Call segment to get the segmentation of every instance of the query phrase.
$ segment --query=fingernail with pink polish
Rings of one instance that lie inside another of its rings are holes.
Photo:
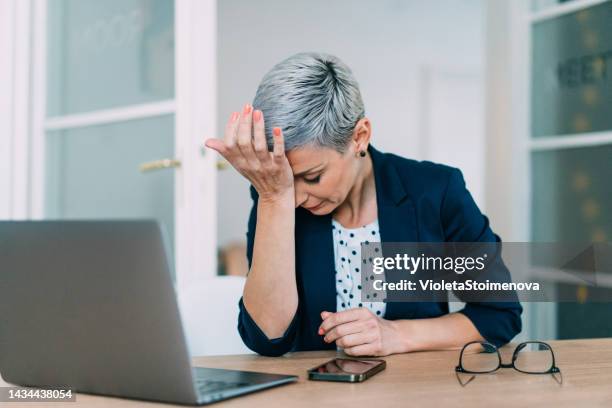
[[[239,112],[233,112],[230,120],[232,121],[230,122],[234,122],[238,119],[239,115]]]

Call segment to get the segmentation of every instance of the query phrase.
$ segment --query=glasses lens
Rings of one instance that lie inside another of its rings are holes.
[[[551,348],[547,344],[535,342],[520,345],[515,356],[514,365],[516,369],[528,373],[546,373],[552,368],[553,362],[553,354]]]
[[[461,362],[463,369],[467,371],[479,373],[489,372],[498,368],[499,364],[499,357],[495,347],[486,343],[474,343],[467,346],[462,353]]]

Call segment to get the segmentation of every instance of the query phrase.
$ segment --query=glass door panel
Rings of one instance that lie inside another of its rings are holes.
[[[155,218],[161,222],[168,235],[169,242],[174,242],[174,170],[168,169],[141,172],[139,166],[143,163],[174,155],[174,116],[168,115],[149,119],[136,120],[114,124],[50,132],[47,137],[46,190],[46,217],[58,219],[96,219]]]
[[[608,210],[612,204],[612,168],[611,164],[612,152],[612,145],[535,152],[532,154],[532,211],[533,241],[544,242],[606,242],[612,240],[612,213]]]
[[[174,98],[174,1],[168,0],[48,0],[48,75],[47,108],[48,116],[56,116],[169,99]]]
[[[169,250],[173,250],[175,241],[175,172],[173,168],[143,172],[139,169],[142,163],[175,158],[175,113],[171,107],[175,93],[174,19],[175,3],[171,0],[47,0],[46,120],[51,118],[44,136],[44,217],[55,219],[132,219],[152,218],[159,220],[167,234]],[[148,103],[146,110],[133,108]]]

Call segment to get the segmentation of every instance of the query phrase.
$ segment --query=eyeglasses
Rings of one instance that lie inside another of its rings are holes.
[[[462,386],[466,385],[474,379],[476,374],[482,374],[491,373],[501,368],[512,368],[522,373],[531,374],[552,374],[554,379],[560,384],[562,383],[562,378],[560,369],[555,364],[555,357],[551,346],[545,342],[535,341],[529,341],[518,344],[513,353],[511,363],[505,365],[502,361],[501,354],[496,346],[487,342],[476,341],[465,344],[460,352],[459,363],[455,368],[457,379]],[[470,374],[474,374],[466,382],[462,382],[459,373]]]

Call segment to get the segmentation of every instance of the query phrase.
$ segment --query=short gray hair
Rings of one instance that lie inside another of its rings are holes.
[[[296,54],[275,65],[263,78],[258,88],[252,105],[263,112],[265,123],[265,132],[269,150],[273,147],[272,127],[280,127],[283,131],[286,151],[308,145],[319,147],[330,147],[341,153],[345,151],[357,122],[366,115],[358,84],[349,67],[335,56],[322,53],[306,52]]]

